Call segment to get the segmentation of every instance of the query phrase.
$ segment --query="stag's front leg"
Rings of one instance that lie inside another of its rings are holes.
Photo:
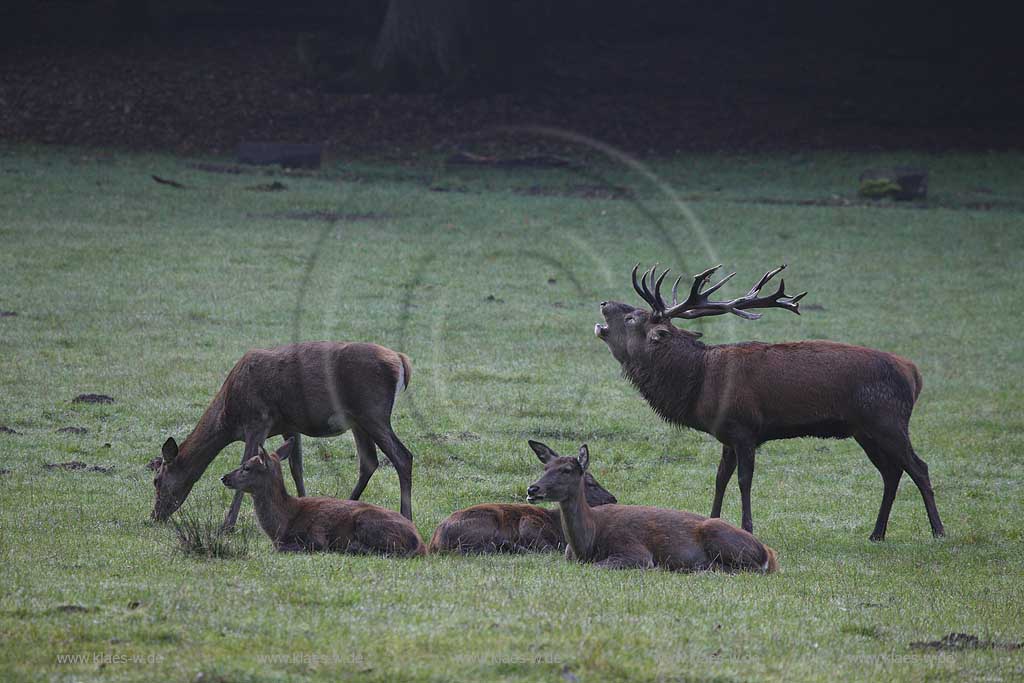
[[[734,446],[738,468],[738,478],[741,496],[742,510],[742,528],[748,532],[753,533],[751,505],[751,488],[754,470],[754,459],[755,449],[751,446]]]
[[[737,465],[735,451],[729,445],[724,445],[716,477],[716,486],[714,499],[710,517],[717,518],[721,516],[721,510],[726,489],[728,484],[732,477]]]

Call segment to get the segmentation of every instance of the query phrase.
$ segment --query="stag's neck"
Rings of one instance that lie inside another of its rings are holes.
[[[591,509],[586,500],[583,485],[581,481],[579,491],[568,499],[559,502],[560,521],[566,541],[578,560],[587,561],[592,557],[596,535],[596,523]]]
[[[275,543],[283,537],[297,513],[300,504],[296,498],[287,493],[283,480],[272,481],[265,489],[253,493],[254,508],[259,525],[264,531]]]
[[[657,353],[623,364],[623,374],[638,390],[653,409],[666,421],[694,427],[694,408],[704,382],[706,362],[706,346],[696,341],[682,341],[669,344]]]
[[[225,424],[222,397],[218,394],[203,414],[194,429],[182,443],[179,449],[178,466],[185,468],[193,482],[199,478],[219,452],[236,439]]]

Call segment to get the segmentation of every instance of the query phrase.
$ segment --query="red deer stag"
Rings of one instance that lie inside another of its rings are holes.
[[[710,519],[688,512],[644,506],[608,505],[591,508],[585,494],[585,477],[589,462],[589,449],[583,444],[577,458],[557,457],[547,462],[544,475],[527,489],[529,502],[554,501],[559,505],[563,530],[567,542],[566,557],[606,568],[660,568],[677,571],[693,571],[709,569],[777,571],[776,553],[750,534],[719,519]]]
[[[243,463],[253,457],[268,437],[278,435],[295,439],[295,448],[290,458],[290,469],[299,496],[305,495],[300,434],[315,437],[335,436],[352,429],[359,459],[359,476],[350,498],[358,500],[378,465],[377,446],[389,457],[399,477],[402,515],[411,519],[411,481],[413,456],[394,433],[389,420],[398,394],[410,383],[411,369],[408,357],[373,343],[307,342],[248,352],[236,363],[192,432],[179,446],[172,437],[163,444],[161,464],[154,480],[156,494],[152,517],[163,521],[179,508],[216,455],[232,442],[244,440]],[[224,521],[225,528],[233,528],[243,496],[238,491]]]
[[[600,306],[606,324],[596,324],[594,333],[607,344],[628,379],[664,420],[711,434],[723,444],[711,516],[719,518],[725,489],[738,465],[743,529],[753,531],[750,497],[756,448],[765,441],[798,437],[855,438],[883,478],[884,493],[871,540],[884,540],[889,513],[903,472],[907,472],[921,492],[934,537],[944,535],[925,462],[916,455],[909,439],[909,419],[923,382],[914,363],[896,355],[867,348],[819,340],[773,344],[753,342],[707,346],[699,340],[700,334],[675,327],[670,320],[732,314],[751,321],[761,316],[750,309],[779,308],[799,314],[798,302],[807,292],[790,297],[784,293],[784,280],[773,295],[758,296],[763,286],[786,266],[769,271],[744,296],[720,302],[708,298],[736,273],[705,289],[717,266],[696,275],[686,300],[677,301],[678,278],[672,290],[672,306],[663,301],[660,288],[668,270],[657,277],[654,267],[637,281],[637,267],[632,274],[633,287],[651,308],[647,311],[622,303],[605,301]]]
[[[469,554],[536,552],[561,551],[565,546],[560,513],[557,508],[547,509],[528,504],[481,504],[457,511],[444,520],[435,530],[429,546],[431,553],[450,552]],[[605,490],[588,471],[584,476],[585,495],[589,505],[595,506],[618,502],[615,497]],[[545,464],[561,456],[544,444],[530,440],[529,445],[541,462]]]
[[[415,526],[399,513],[364,502],[323,497],[300,498],[289,495],[285,487],[280,463],[295,452],[297,445],[294,438],[289,438],[274,454],[268,455],[261,445],[258,455],[245,461],[239,468],[223,476],[222,481],[227,487],[252,494],[257,518],[262,529],[271,539],[276,550],[283,552],[329,551],[356,554],[382,554],[402,556],[424,555],[426,550]]]

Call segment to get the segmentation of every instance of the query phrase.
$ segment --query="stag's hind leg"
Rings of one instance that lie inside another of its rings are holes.
[[[944,536],[944,528],[940,519],[935,502],[927,464],[916,455],[910,441],[907,427],[903,425],[886,429],[876,434],[872,434],[872,438],[878,445],[884,453],[888,461],[898,463],[901,469],[909,475],[921,493],[934,537]]]
[[[882,477],[884,486],[883,495],[874,529],[870,537],[871,541],[880,541],[884,540],[892,505],[896,495],[903,472],[903,467],[899,462],[889,457],[887,453],[880,448],[876,441],[865,435],[857,435],[855,439],[865,452]]]

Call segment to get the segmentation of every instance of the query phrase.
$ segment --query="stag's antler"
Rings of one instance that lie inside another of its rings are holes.
[[[710,268],[695,276],[689,295],[682,303],[677,298],[678,287],[681,277],[676,279],[672,289],[672,307],[667,307],[661,295],[661,286],[668,273],[668,268],[655,280],[657,265],[644,273],[638,285],[636,277],[639,264],[632,271],[633,288],[649,304],[656,319],[684,318],[688,319],[732,313],[746,319],[753,320],[760,318],[761,314],[748,312],[747,309],[762,308],[781,308],[800,314],[798,302],[806,295],[806,291],[792,297],[785,295],[783,278],[777,291],[769,296],[757,296],[764,285],[785,268],[785,264],[764,274],[745,296],[724,301],[713,301],[708,298],[734,276],[735,272],[729,274],[707,289],[703,289],[720,265]],[[648,278],[653,286],[653,293],[648,285]]]

